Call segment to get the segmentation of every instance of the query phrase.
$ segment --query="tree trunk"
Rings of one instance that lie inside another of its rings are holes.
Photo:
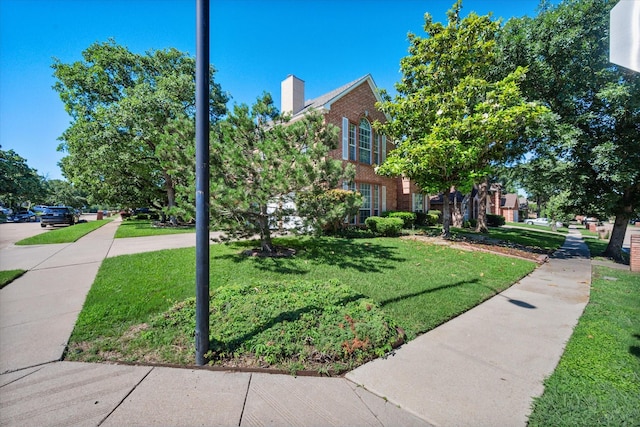
[[[477,223],[475,231],[479,233],[488,233],[487,220],[486,212],[487,204],[488,182],[488,178],[484,178],[478,186],[478,195],[479,201]]]
[[[454,200],[452,214],[452,223],[453,227],[462,228],[463,224],[463,217],[462,213],[461,206],[457,201],[457,190],[454,194]]]
[[[268,253],[270,254],[275,252],[274,246],[272,242],[269,225],[269,217],[267,213],[267,205],[262,205],[260,211],[261,209],[261,214],[259,220],[260,231],[261,249],[262,253]]]
[[[450,209],[450,200],[449,196],[450,190],[448,189],[443,192],[443,204],[442,215],[443,225],[441,237],[445,239],[450,239],[450,224],[451,220]]]
[[[165,181],[165,188],[167,196],[167,207],[170,209],[175,206],[175,201],[176,193],[172,178],[166,171],[163,173]],[[172,225],[177,226],[178,224],[178,220],[174,215],[170,215],[169,221]]]
[[[631,214],[625,211],[626,212],[621,212],[616,215],[614,225],[610,239],[606,249],[604,255],[620,262],[624,261],[622,254],[622,247],[628,224]]]

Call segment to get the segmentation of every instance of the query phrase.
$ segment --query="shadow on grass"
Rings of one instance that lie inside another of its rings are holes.
[[[640,358],[640,346],[630,346],[629,349],[630,354],[631,354],[636,357]],[[639,340],[640,340],[640,334],[634,334],[633,337],[634,337]]]
[[[305,314],[316,311],[322,311],[323,307],[314,305],[310,305],[296,310],[283,312],[270,320],[256,326],[253,330],[226,342],[214,339],[210,341],[209,348],[213,351],[217,353],[223,352],[228,354],[232,354],[242,347],[243,343],[266,331],[280,323],[287,322],[296,322]],[[342,306],[366,297],[364,294],[356,294],[336,301],[331,305]]]
[[[447,285],[443,285],[438,287],[426,289],[421,291],[399,296],[385,300],[380,302],[380,306],[383,307],[389,304],[416,297],[423,295],[440,291],[446,289],[453,288],[470,284],[476,284],[480,281],[477,279],[471,279],[473,280],[461,281]]]
[[[305,263],[336,266],[342,269],[350,269],[365,273],[373,273],[396,269],[394,264],[407,260],[397,255],[397,248],[376,242],[365,242],[357,240],[330,238],[332,239],[290,239],[278,241],[278,245],[285,246],[296,250],[296,256],[289,258],[250,257],[239,254],[231,254],[221,255],[215,258],[232,260],[233,262],[240,263],[252,261],[256,263],[259,269],[276,273],[301,275],[308,274],[310,270],[305,267]],[[259,244],[253,241],[253,245],[242,244],[242,246],[254,246]]]

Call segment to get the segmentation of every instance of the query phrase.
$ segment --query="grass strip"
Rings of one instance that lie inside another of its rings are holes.
[[[383,238],[349,240],[336,238],[276,238],[276,244],[296,249],[296,256],[291,258],[260,258],[241,255],[244,249],[255,246],[256,241],[211,246],[211,292],[228,285],[231,289],[260,288],[272,284],[286,291],[288,283],[333,281],[345,285],[380,309],[390,324],[399,325],[410,339],[443,323],[507,288],[534,269],[535,263],[478,252],[470,252],[408,240]],[[109,258],[104,261],[83,308],[71,338],[67,357],[72,360],[143,360],[144,355],[131,346],[134,337],[161,316],[169,316],[173,309],[195,294],[195,248],[186,248]],[[296,321],[288,321],[286,314],[309,309],[310,304],[303,301],[302,305],[281,306],[268,314],[269,318],[283,320],[277,322],[282,336],[294,335],[293,331],[306,328]],[[189,343],[187,351],[192,354],[193,329],[189,326],[182,329],[182,338],[170,341],[149,339],[146,354],[166,354],[178,343]],[[232,352],[236,358],[249,357],[256,358],[257,348],[266,349],[273,337],[259,342],[240,339],[234,344],[220,347],[218,352]],[[223,334],[242,337],[242,330],[248,327],[236,317],[224,327],[239,328]],[[248,320],[251,327],[261,324],[260,336],[267,337],[274,326],[271,322],[257,323]],[[296,301],[298,291],[293,288],[278,296],[277,301]],[[319,307],[320,312],[331,311],[335,303],[326,298],[326,304]],[[251,313],[255,311],[254,303],[247,299],[242,312]],[[220,325],[211,323],[212,340],[225,341],[215,335]],[[301,361],[299,357],[275,361],[282,364]],[[339,348],[344,341],[336,338],[332,345]],[[233,300],[233,305],[243,304],[244,299]],[[314,297],[314,307],[323,300]],[[320,329],[331,326],[314,325]]]
[[[0,271],[0,289],[7,285],[20,276],[25,273],[25,270],[17,269],[15,270],[10,270]]]
[[[586,308],[567,345],[564,353],[555,371],[545,382],[545,393],[535,400],[532,414],[529,419],[528,426],[640,426],[640,326],[640,275],[626,271],[594,266],[590,301]]]
[[[155,226],[153,221],[145,220],[135,220],[129,219],[123,221],[118,228],[114,238],[140,237],[149,236],[186,233],[195,233],[195,227],[191,226],[182,226],[178,227],[168,226]]]
[[[70,243],[74,242],[89,233],[101,227],[112,220],[97,220],[95,221],[82,222],[71,226],[59,227],[16,242],[16,245],[36,245],[47,244]]]

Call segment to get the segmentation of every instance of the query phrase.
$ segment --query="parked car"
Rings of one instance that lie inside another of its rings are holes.
[[[9,222],[10,221],[17,222],[35,222],[37,218],[36,219],[36,215],[33,211],[29,210],[21,210],[17,212],[8,217]]]
[[[66,206],[49,206],[51,207],[46,207],[41,217],[40,221],[43,228],[49,225],[58,225],[62,224],[73,225],[79,222],[79,216],[74,208]]]
[[[551,226],[551,221],[547,218],[535,218],[533,219],[527,219],[526,218],[525,223],[530,225],[547,226]],[[556,227],[561,227],[564,225],[560,222],[556,222]]]

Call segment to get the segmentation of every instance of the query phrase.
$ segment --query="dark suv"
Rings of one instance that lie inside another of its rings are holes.
[[[76,224],[79,220],[79,217],[75,210],[71,207],[63,206],[52,206],[45,208],[40,220],[41,224],[43,228],[49,225],[65,224],[72,225]]]

